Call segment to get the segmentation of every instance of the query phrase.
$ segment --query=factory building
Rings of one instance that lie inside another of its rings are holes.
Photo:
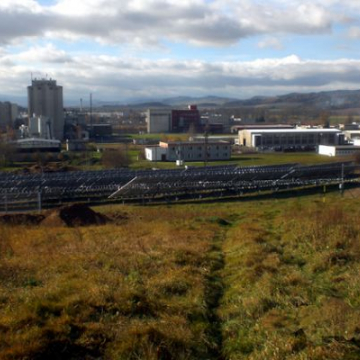
[[[0,131],[5,131],[8,126],[12,126],[18,115],[18,106],[9,102],[0,102]]]
[[[200,113],[196,105],[189,105],[188,109],[180,110],[172,110],[172,118],[171,127],[170,131],[178,133],[181,132],[185,132],[189,131],[192,127],[195,132],[201,131],[200,127],[201,127],[200,119],[201,119]]]
[[[172,110],[168,109],[148,109],[146,113],[147,131],[149,133],[165,133],[170,132],[171,127],[172,115]]]
[[[52,137],[55,139],[62,140],[64,136],[64,122],[63,99],[63,88],[57,85],[55,80],[42,79],[40,80],[34,79],[36,80],[32,80],[32,85],[28,87],[28,106],[29,118],[34,117],[36,118],[41,116],[49,118]]]
[[[230,142],[224,141],[213,141],[210,140],[206,141],[192,141],[184,142],[180,141],[160,142],[159,146],[147,147],[145,150],[146,159],[150,161],[180,161],[184,162],[205,161],[212,161],[229,160],[231,157],[231,146]]]
[[[30,137],[33,137],[47,139],[52,139],[51,128],[51,122],[49,118],[48,117],[40,116],[41,117],[33,118],[29,118],[28,134],[26,134]]]
[[[188,132],[191,128],[195,131],[201,131],[201,118],[200,113],[196,106],[197,105],[191,105],[186,109],[179,110],[163,109],[148,109],[146,113],[147,131],[149,133],[167,133],[171,132],[178,133]]]
[[[318,145],[340,145],[344,144],[344,135],[339,129],[319,129],[297,128],[295,129],[255,129],[239,131],[239,144],[243,146],[256,148],[260,151],[272,150],[285,151],[310,150],[316,150]]]
[[[15,149],[19,152],[59,152],[61,149],[61,142],[58,140],[53,139],[31,138],[27,138],[23,139],[20,139],[10,143],[15,146]]]

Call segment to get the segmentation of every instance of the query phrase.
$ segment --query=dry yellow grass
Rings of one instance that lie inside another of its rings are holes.
[[[112,359],[157,359],[220,359],[283,360],[358,359],[360,351],[360,246],[359,199],[342,197],[328,194],[325,203],[318,195],[294,199],[248,201],[229,203],[165,206],[106,206],[95,209],[111,216],[126,213],[128,219],[111,224],[78,228],[29,226],[1,226],[0,234],[0,359]]]
[[[215,213],[205,214],[203,218],[197,218],[195,209],[154,208],[128,208],[129,219],[118,225],[112,224],[78,228],[46,228],[39,226],[1,227],[0,304],[0,359],[95,359],[100,357],[106,359],[193,359],[206,357],[212,340],[208,330],[207,308],[204,296],[212,261],[208,256],[214,238],[221,228],[220,224],[208,219]],[[118,211],[118,208],[108,208],[107,212]]]

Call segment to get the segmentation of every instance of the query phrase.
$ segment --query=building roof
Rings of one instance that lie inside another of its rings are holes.
[[[320,128],[322,129],[315,128],[317,129],[313,128],[307,129],[309,128],[296,128],[292,129],[249,129],[243,130],[241,131],[246,131],[250,133],[266,133],[264,134],[271,133],[341,133],[341,130],[337,129],[330,128]]]
[[[359,150],[360,152],[360,146],[352,145],[321,145],[319,146],[330,148],[335,148],[337,150]]]
[[[180,146],[203,145],[205,144],[205,139],[202,141],[197,140],[195,141],[162,141],[159,143],[166,144],[169,146]],[[223,145],[230,145],[230,142],[228,141],[222,140],[218,140],[208,139],[206,142],[207,144],[212,145],[216,144]]]

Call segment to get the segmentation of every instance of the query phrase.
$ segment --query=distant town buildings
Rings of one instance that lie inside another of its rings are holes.
[[[50,138],[61,140],[64,138],[64,121],[63,98],[63,88],[57,85],[55,80],[42,79],[40,80],[34,79],[32,82],[31,86],[28,86],[28,108],[29,118],[45,117],[48,118],[50,133]]]

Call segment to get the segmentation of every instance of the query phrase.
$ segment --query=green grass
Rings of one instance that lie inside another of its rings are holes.
[[[224,277],[225,291],[220,308],[220,316],[223,321],[223,353],[227,359],[357,359],[360,352],[360,301],[360,281],[356,274],[360,273],[360,247],[359,200],[348,201],[333,195],[324,201],[313,197],[291,200],[262,201],[256,204],[250,204],[241,210],[241,220],[231,229],[224,244],[225,260]]]

